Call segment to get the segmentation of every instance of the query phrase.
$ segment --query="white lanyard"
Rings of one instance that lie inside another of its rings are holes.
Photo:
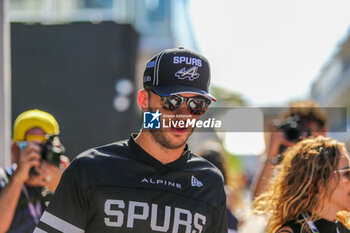
[[[302,213],[303,218],[304,218],[307,223],[309,227],[312,232],[313,233],[320,233],[319,231],[312,220],[311,219],[308,213]],[[338,227],[336,226],[337,233],[340,233]]]
[[[24,185],[22,188],[22,190],[26,198],[28,203],[28,207],[29,211],[32,216],[36,225],[37,223],[38,225],[40,217],[42,212],[41,209],[41,205],[38,199],[36,202],[34,207],[33,203],[30,200],[29,194],[27,189]]]

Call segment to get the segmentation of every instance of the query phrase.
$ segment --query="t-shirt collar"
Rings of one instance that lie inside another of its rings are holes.
[[[136,138],[138,134],[132,134],[129,140],[128,141],[128,145],[129,147],[139,159],[145,162],[154,167],[158,170],[162,172],[164,172],[170,170],[176,170],[184,166],[187,162],[191,153],[189,149],[187,143],[182,154],[178,159],[172,162],[165,164],[163,164],[158,160],[144,150],[141,146],[136,143],[135,138]]]

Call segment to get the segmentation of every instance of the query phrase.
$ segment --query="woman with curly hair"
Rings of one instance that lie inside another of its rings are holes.
[[[269,217],[267,228],[267,233],[299,233],[303,232],[316,233],[333,233],[350,232],[344,225],[346,225],[346,211],[350,211],[350,160],[344,144],[330,138],[320,136],[316,138],[309,138],[300,142],[285,152],[283,161],[278,169],[278,173],[269,186],[269,190],[257,197],[253,204],[256,213],[267,214]],[[338,222],[337,218],[343,220],[343,223]]]

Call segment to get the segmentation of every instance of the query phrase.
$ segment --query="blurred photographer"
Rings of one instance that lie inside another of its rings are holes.
[[[14,123],[13,132],[13,140],[11,146],[12,165],[7,168],[0,168],[0,232],[32,232],[39,220],[43,210],[57,186],[64,170],[69,164],[69,159],[62,155],[64,148],[58,139],[59,127],[55,118],[49,113],[37,109],[24,112],[18,116]]]
[[[302,140],[309,137],[315,137],[319,135],[326,135],[327,116],[317,104],[309,99],[304,101],[296,101],[292,102],[287,110],[280,115],[279,119],[276,119],[272,126],[273,128],[269,134],[268,142],[266,145],[266,153],[261,157],[260,167],[255,176],[252,185],[252,191],[254,198],[264,192],[271,179],[274,174],[274,167],[281,162],[283,158],[282,156],[284,151],[293,145]]]

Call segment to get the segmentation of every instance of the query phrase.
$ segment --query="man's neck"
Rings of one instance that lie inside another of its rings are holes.
[[[187,144],[185,144],[179,148],[175,149],[172,149],[166,148],[157,142],[152,136],[149,132],[142,132],[135,138],[135,142],[144,150],[153,157],[159,161],[163,164],[166,164],[174,161],[178,159],[182,154],[186,145]]]

